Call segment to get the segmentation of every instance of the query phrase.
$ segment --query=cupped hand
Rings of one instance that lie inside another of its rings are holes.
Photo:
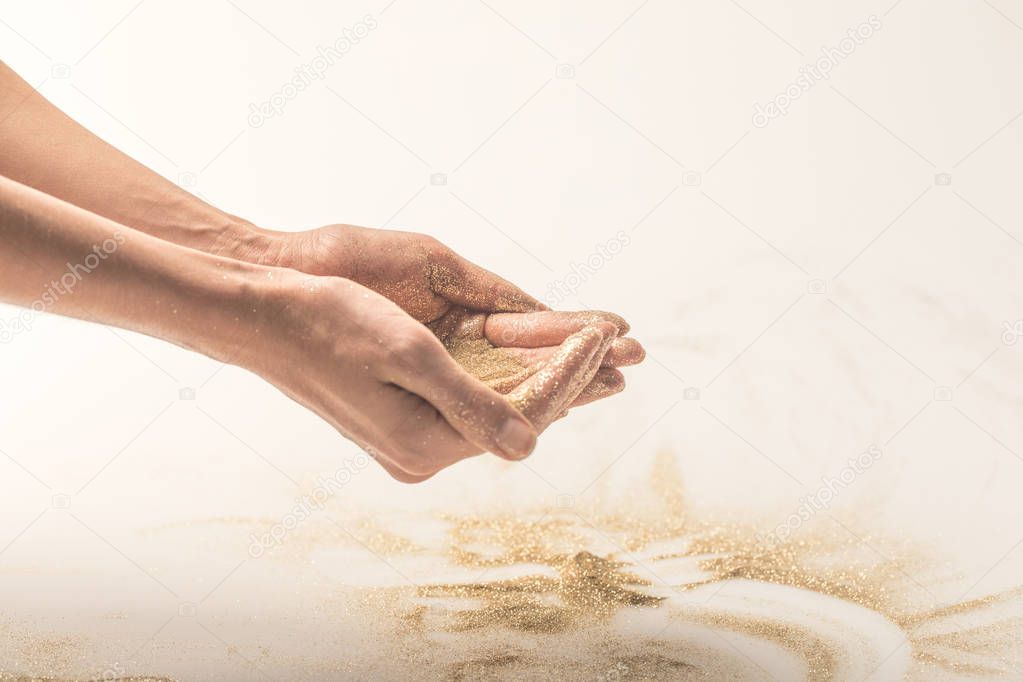
[[[459,460],[489,451],[511,460],[523,459],[531,453],[538,433],[578,400],[597,374],[617,336],[618,327],[602,319],[579,327],[555,348],[542,349],[522,363],[533,369],[500,383],[506,397],[459,365],[447,344],[467,339],[485,340],[487,325],[497,336],[510,319],[490,320],[477,314],[462,313],[439,317],[434,333],[388,299],[355,282],[335,277],[309,277],[293,272],[274,288],[267,315],[241,363],[265,377],[294,399],[313,410],[349,438],[368,450],[393,477],[404,482],[420,482]],[[467,334],[474,324],[479,333]]]
[[[598,311],[578,312],[554,311],[503,278],[468,261],[432,237],[423,234],[340,225],[333,225],[305,232],[280,234],[271,258],[273,263],[315,275],[344,277],[369,288],[391,300],[418,321],[431,327],[448,346],[453,319],[461,320],[474,312],[476,325],[487,333],[479,336],[521,362],[532,375],[544,361],[554,356],[563,342],[586,326],[607,321],[619,330],[592,385],[586,387],[575,404],[587,403],[623,390],[625,377],[615,368],[641,362],[646,354],[636,339],[626,338],[628,324],[617,315]]]
[[[526,380],[546,370],[561,354],[564,340],[589,327],[603,325],[614,333],[615,337],[592,380],[567,407],[573,407],[591,402],[617,393],[624,389],[624,377],[617,367],[642,361],[643,348],[632,339],[617,338],[628,331],[627,324],[615,315],[594,312],[568,313],[541,311],[526,313],[482,313],[459,306],[450,308],[444,315],[428,325],[454,359],[468,372],[498,392],[505,394],[518,406],[521,401],[537,398],[523,393],[523,385]],[[565,410],[543,416],[538,423],[535,416],[531,421],[542,428],[555,418],[563,415]]]
[[[509,282],[467,261],[430,236],[407,232],[375,229],[346,225],[332,225],[306,232],[281,233],[273,256],[274,264],[317,275],[345,277],[370,288],[395,302],[410,315],[424,324],[434,321],[454,306],[494,312],[525,312],[546,309],[544,305]]]

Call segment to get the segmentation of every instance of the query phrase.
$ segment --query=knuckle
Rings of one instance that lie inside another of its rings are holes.
[[[437,472],[409,465],[416,458],[409,459],[401,453],[405,452],[399,447],[389,444],[382,449],[372,448],[367,450],[376,461],[381,464],[387,474],[396,481],[407,484],[414,484],[422,482],[432,477]]]
[[[415,485],[426,481],[432,478],[432,474],[426,475],[414,475],[403,471],[399,469],[393,469],[387,472],[393,479],[401,483],[409,485]]]
[[[431,236],[424,236],[422,243],[429,262],[433,264],[440,265],[450,270],[454,271],[459,270],[460,263],[458,258],[453,250],[441,241]]]
[[[450,251],[446,245],[436,238],[430,235],[424,234],[416,234],[418,242],[431,254],[438,255]]]
[[[409,429],[403,429],[392,435],[391,444],[392,459],[403,472],[415,477],[432,476],[443,468],[430,453],[430,448],[424,447],[423,443],[419,442],[413,430]]]
[[[399,465],[404,472],[414,477],[429,477],[434,475],[440,471],[441,467],[437,466],[430,458],[424,457],[422,453],[410,452],[405,452],[396,459]]]
[[[392,449],[395,453],[394,461],[405,473],[418,478],[424,477],[429,478],[462,459],[464,454],[443,443],[424,441],[421,435],[410,429],[394,435],[392,439]]]
[[[440,241],[431,235],[423,233],[415,233],[416,238],[419,243],[428,248],[435,248],[444,246]]]
[[[388,352],[393,359],[404,360],[416,360],[427,356],[433,351],[436,340],[424,327],[421,332],[412,330],[404,331],[391,339],[388,345]]]
[[[498,410],[493,401],[485,398],[480,391],[470,390],[460,386],[458,390],[447,390],[446,395],[448,399],[448,409],[459,420],[470,423],[479,422],[489,422]]]

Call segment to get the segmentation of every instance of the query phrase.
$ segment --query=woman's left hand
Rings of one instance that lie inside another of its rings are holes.
[[[588,325],[603,321],[613,323],[620,331],[595,378],[574,403],[574,407],[623,391],[624,375],[616,368],[641,363],[646,353],[637,340],[626,337],[630,327],[619,315],[598,311],[572,312],[552,311],[509,281],[463,258],[436,239],[424,234],[341,225],[332,225],[303,233],[275,233],[274,246],[262,261],[315,275],[338,276],[353,280],[392,300],[415,319],[428,326],[459,360],[471,364],[466,368],[475,373],[486,370],[478,355],[508,359],[519,366],[517,377],[501,376],[479,377],[501,392],[507,392],[543,367],[565,340]]]

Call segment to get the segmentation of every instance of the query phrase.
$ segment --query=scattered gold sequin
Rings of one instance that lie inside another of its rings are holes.
[[[569,628],[592,624],[613,615],[622,606],[656,606],[662,599],[637,592],[633,587],[649,585],[646,581],[622,570],[625,564],[599,557],[587,551],[556,559],[557,576],[534,576],[483,583],[424,586],[419,593],[427,597],[452,597],[482,601],[482,608],[460,611],[452,628],[457,631],[477,630],[482,628],[504,626],[517,630],[535,633],[557,633]]]
[[[532,373],[530,369],[506,352],[494,346],[484,338],[449,337],[445,342],[445,347],[455,360],[469,373],[496,390],[505,391],[519,384]]]
[[[801,529],[800,538],[765,546],[758,538],[755,526],[696,519],[686,507],[674,457],[664,453],[656,462],[648,487],[656,504],[624,514],[593,510],[540,509],[525,513],[446,517],[450,525],[447,554],[454,565],[487,571],[521,567],[527,574],[493,580],[420,585],[414,592],[415,605],[399,615],[407,634],[432,641],[442,633],[463,637],[492,635],[458,647],[446,639],[447,652],[464,651],[465,660],[451,660],[450,679],[530,679],[538,664],[553,664],[553,651],[493,646],[493,642],[543,636],[573,637],[581,657],[587,642],[611,642],[610,620],[623,613],[659,608],[665,603],[652,581],[641,577],[630,554],[669,547],[638,562],[649,566],[683,559],[699,568],[697,578],[668,587],[677,594],[738,579],[791,587],[850,602],[886,617],[905,632],[923,680],[934,667],[953,674],[995,674],[1020,667],[1017,642],[1020,618],[999,619],[984,625],[963,628],[952,616],[988,616],[989,607],[1023,598],[1023,589],[938,607],[919,602],[920,592],[910,577],[924,566],[925,557],[908,548],[870,536],[871,550],[849,532]],[[808,681],[833,681],[851,660],[868,654],[850,649],[853,631],[848,641],[787,619],[787,614],[768,615],[715,609],[713,605],[684,609],[676,618],[770,643],[803,661]],[[556,659],[566,679],[583,679],[604,673],[607,679],[750,679],[756,672],[735,673],[740,662],[722,652],[678,658],[670,642],[640,641],[598,648],[589,663]],[[645,644],[652,650],[641,665],[627,662],[629,651]],[[899,561],[878,556],[877,547]]]
[[[910,547],[836,527],[833,533],[807,526],[790,540],[766,545],[758,537],[755,524],[721,523],[688,507],[674,458],[666,452],[657,459],[650,477],[623,514],[621,506],[595,502],[589,507],[520,509],[505,513],[440,516],[447,529],[442,545],[431,549],[390,530],[378,521],[346,521],[356,538],[316,522],[300,529],[285,547],[299,555],[333,546],[362,547],[380,555],[419,560],[432,555],[470,579],[416,580],[416,586],[337,588],[337,603],[323,600],[324,606],[362,615],[368,629],[383,630],[378,647],[363,652],[368,662],[347,661],[335,670],[347,674],[402,659],[431,677],[455,680],[545,680],[553,675],[570,680],[672,680],[764,679],[763,669],[713,637],[733,636],[778,649],[803,665],[803,678],[817,682],[843,679],[843,671],[872,653],[858,648],[857,632],[823,613],[827,628],[817,628],[783,609],[766,609],[741,590],[728,608],[711,600],[683,601],[680,597],[738,585],[767,584],[841,600],[882,616],[907,637],[912,657],[911,679],[929,680],[939,676],[1011,676],[1023,667],[1020,646],[1022,588],[950,604],[935,604],[918,584],[928,557]],[[32,670],[57,670],[68,655],[68,641],[34,644]],[[622,625],[649,617],[679,630],[657,633],[662,627],[622,631]],[[324,670],[338,663],[297,659],[286,659],[295,669]],[[32,677],[0,674],[0,682],[39,680],[66,682],[57,674]],[[266,655],[268,661],[282,662],[282,654]],[[160,678],[123,678],[139,682]]]

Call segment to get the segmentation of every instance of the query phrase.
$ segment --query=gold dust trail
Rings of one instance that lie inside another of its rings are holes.
[[[700,576],[670,587],[675,593],[736,579],[791,587],[850,602],[884,616],[907,634],[918,674],[930,680],[930,672],[995,675],[1018,670],[1023,663],[1018,653],[1021,618],[1001,618],[991,607],[1012,603],[1018,612],[1023,589],[937,607],[921,602],[912,576],[926,565],[925,557],[899,545],[871,537],[871,545],[900,560],[881,559],[849,533],[800,530],[800,538],[766,545],[759,540],[754,526],[694,518],[685,505],[674,457],[664,452],[656,460],[644,498],[654,503],[627,515],[594,509],[587,520],[564,510],[542,509],[524,513],[448,517],[447,557],[453,565],[482,571],[520,567],[528,573],[510,578],[419,585],[413,592],[418,604],[398,613],[407,635],[429,639],[445,634],[463,637],[488,635],[491,643],[514,633],[525,637],[580,635],[608,643],[614,640],[607,623],[619,612],[660,608],[665,602],[653,583],[637,575],[638,568],[629,555],[657,549],[643,563],[656,567],[674,561],[687,561],[698,568]],[[847,640],[818,633],[779,614],[734,613],[707,607],[682,612],[687,621],[753,637],[780,647],[803,661],[809,681],[833,680],[846,659],[860,655]],[[615,679],[644,679],[648,676],[693,679],[715,678],[735,662],[694,653],[690,660],[681,659],[669,644],[648,642],[643,665],[620,671]],[[532,655],[467,643],[448,667],[452,679],[489,679],[490,675],[522,676],[548,653],[542,648]],[[616,651],[617,660],[624,660],[639,645],[632,641]],[[594,667],[584,667],[578,677],[594,675]],[[587,646],[585,637],[575,644],[582,650]],[[996,620],[976,625],[975,618]],[[619,549],[607,551],[608,540]]]

